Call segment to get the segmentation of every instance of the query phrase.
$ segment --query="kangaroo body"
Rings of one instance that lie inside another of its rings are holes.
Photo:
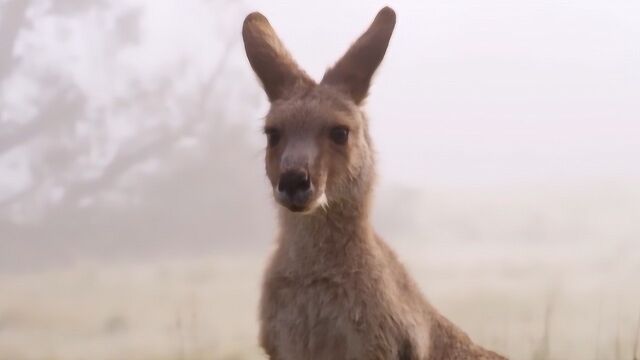
[[[427,302],[394,253],[374,231],[369,220],[372,190],[375,178],[375,160],[367,120],[360,106],[367,93],[372,75],[382,60],[395,24],[395,13],[389,8],[383,8],[371,26],[317,84],[298,68],[265,18],[257,13],[250,14],[244,22],[243,36],[249,61],[262,83],[271,103],[265,126],[267,137],[266,168],[277,202],[282,206],[279,210],[280,229],[276,248],[265,274],[260,309],[260,342],[269,357],[275,360],[346,360],[505,359],[499,355],[475,345],[466,334],[442,316]]]

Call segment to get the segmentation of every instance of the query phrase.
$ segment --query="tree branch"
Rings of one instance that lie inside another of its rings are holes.
[[[26,12],[30,2],[23,0],[14,0],[8,2],[1,8],[0,15],[0,49],[3,49],[0,52],[0,82],[9,74],[15,65],[15,60],[13,56],[13,49],[17,40],[19,32],[27,22],[26,17]]]

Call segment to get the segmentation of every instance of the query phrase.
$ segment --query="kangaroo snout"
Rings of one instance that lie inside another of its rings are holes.
[[[301,169],[295,170],[288,170],[280,175],[276,190],[276,196],[278,201],[283,205],[295,212],[304,211],[308,206],[313,194],[313,187],[308,171]]]

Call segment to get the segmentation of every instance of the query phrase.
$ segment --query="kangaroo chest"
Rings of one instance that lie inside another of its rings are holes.
[[[401,333],[401,319],[387,307],[384,291],[373,284],[374,280],[365,278],[358,273],[350,274],[333,273],[329,274],[309,276],[304,278],[276,275],[270,279],[263,294],[262,315],[262,336],[277,355],[276,359],[351,359],[355,360],[396,359],[402,351],[403,337]]]

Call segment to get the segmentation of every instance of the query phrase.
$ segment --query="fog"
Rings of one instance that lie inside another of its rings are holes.
[[[275,212],[263,166],[265,140],[260,129],[269,104],[244,55],[240,32],[243,16],[256,9],[266,15],[299,64],[317,79],[339,58],[383,5],[391,5],[398,14],[398,25],[365,104],[379,163],[373,225],[406,263],[428,298],[479,342],[517,359],[632,359],[638,352],[636,329],[640,319],[640,71],[640,3],[631,1],[471,1],[309,2],[170,0],[0,0],[0,359],[264,359],[257,345],[255,317],[261,272],[272,247],[276,229]]]

